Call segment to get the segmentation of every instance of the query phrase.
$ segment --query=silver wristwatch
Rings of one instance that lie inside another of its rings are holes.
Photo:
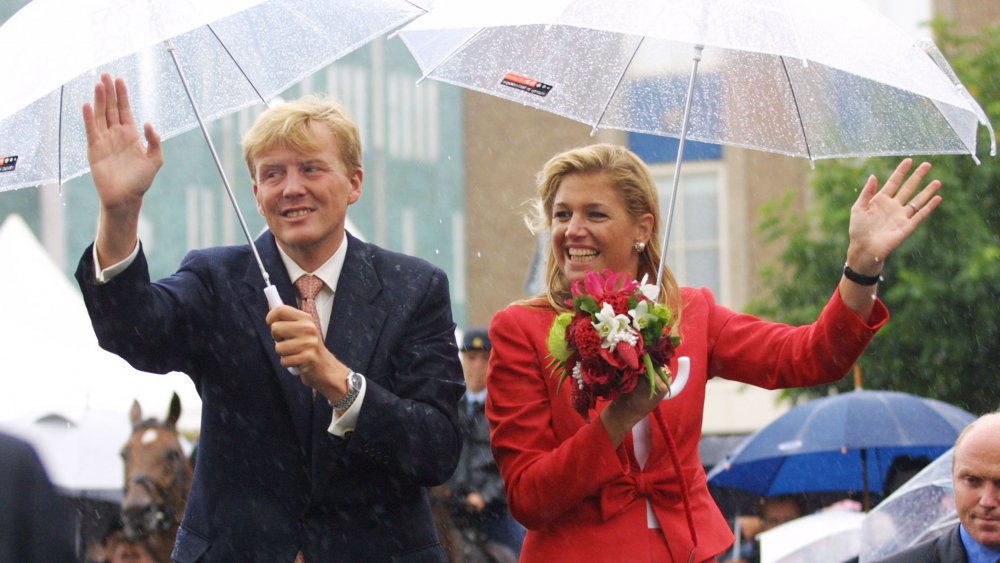
[[[348,374],[347,379],[349,388],[345,396],[337,402],[330,402],[331,407],[336,410],[345,410],[351,406],[357,398],[360,392],[362,384],[362,375],[352,370]]]

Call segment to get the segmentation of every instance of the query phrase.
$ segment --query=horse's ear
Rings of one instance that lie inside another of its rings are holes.
[[[174,428],[178,420],[181,412],[181,406],[180,399],[177,393],[174,391],[170,404],[168,416],[166,422],[167,425]]]
[[[134,399],[132,406],[130,410],[130,419],[133,429],[138,427],[142,421],[142,413],[140,405],[138,401]]]

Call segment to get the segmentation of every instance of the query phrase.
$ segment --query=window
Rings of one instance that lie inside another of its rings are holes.
[[[726,301],[723,240],[724,208],[722,204],[724,183],[721,163],[715,162],[685,162],[674,209],[667,251],[667,263],[682,286],[710,288],[721,303]],[[658,190],[661,216],[665,230],[673,180],[673,166],[659,165],[651,167]]]

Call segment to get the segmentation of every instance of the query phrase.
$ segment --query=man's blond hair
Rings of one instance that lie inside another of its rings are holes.
[[[358,127],[341,105],[332,99],[315,96],[307,96],[297,100],[280,104],[266,110],[259,116],[243,139],[243,154],[252,179],[256,182],[255,160],[264,152],[280,147],[304,154],[313,152],[319,148],[315,137],[310,130],[311,124],[316,123],[330,131],[336,141],[340,158],[347,168],[347,174],[362,168],[362,150]]]

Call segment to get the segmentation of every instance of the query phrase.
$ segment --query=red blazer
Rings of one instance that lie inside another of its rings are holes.
[[[492,448],[503,477],[512,515],[528,528],[521,562],[585,561],[649,561],[650,553],[645,499],[649,499],[660,523],[674,562],[687,562],[692,546],[679,486],[659,424],[651,423],[652,449],[644,471],[637,466],[629,439],[616,451],[597,415],[606,404],[600,402],[589,414],[589,422],[572,408],[569,381],[557,391],[558,378],[550,367],[546,339],[556,312],[543,303],[539,306],[513,305],[496,314],[489,329],[492,343],[486,411],[491,427]],[[690,380],[680,396],[657,407],[677,445],[678,456],[687,484],[698,542],[695,560],[702,561],[719,555],[732,544],[734,537],[709,492],[698,452],[707,379],[718,376],[771,389],[817,385],[834,381],[846,374],[889,315],[879,300],[867,325],[845,305],[836,290],[815,324],[797,327],[766,321],[716,305],[710,290],[683,289],[682,342],[677,354],[691,359]],[[672,374],[677,370],[676,357],[671,365]]]

